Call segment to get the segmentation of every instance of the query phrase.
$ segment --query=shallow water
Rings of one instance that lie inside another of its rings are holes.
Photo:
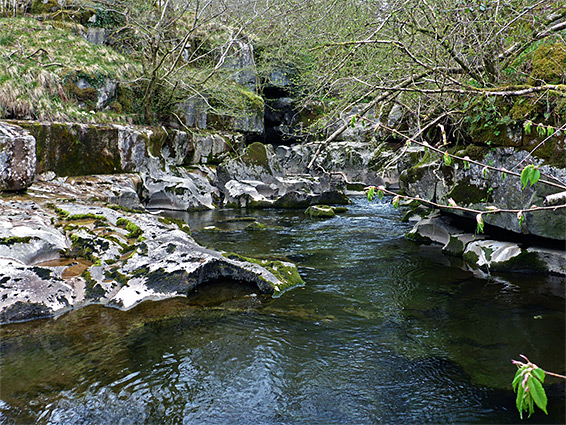
[[[560,373],[565,369],[565,310],[564,283],[558,278],[510,274],[479,278],[465,268],[457,259],[444,256],[438,248],[420,246],[403,238],[408,229],[389,204],[357,200],[344,215],[324,221],[306,219],[301,211],[222,211],[182,214],[194,230],[194,238],[206,246],[251,256],[288,259],[297,263],[307,284],[275,299],[256,294],[255,288],[227,282],[202,287],[189,298],[145,303],[128,312],[93,306],[52,319],[1,327],[0,423],[128,424],[141,423],[232,424],[520,423],[510,385],[515,368],[509,361],[522,353],[545,369]],[[526,423],[565,423],[564,383],[548,378],[546,387],[549,398],[549,417],[538,411]],[[217,222],[239,216],[250,216],[275,228],[261,231],[241,230],[248,222]],[[198,231],[213,223],[229,232]]]

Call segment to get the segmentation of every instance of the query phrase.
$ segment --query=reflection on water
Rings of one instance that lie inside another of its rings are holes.
[[[227,211],[185,214],[197,240],[204,245],[250,256],[286,258],[296,262],[307,284],[275,300],[256,293],[255,288],[220,282],[200,289],[189,298],[145,303],[128,312],[93,306],[52,319],[2,327],[0,386],[0,423],[126,424],[143,423],[234,424],[519,423],[510,384],[515,368],[509,361],[522,352],[545,369],[564,372],[564,284],[557,278],[522,275],[501,275],[483,280],[464,270],[456,259],[444,257],[436,247],[421,247],[403,238],[408,226],[398,223],[398,215],[387,204],[355,202],[346,215],[323,221],[306,220],[300,211]],[[564,385],[548,378],[549,417],[537,411],[527,423],[564,423]],[[247,214],[264,224],[279,227],[261,231],[243,230],[242,222],[216,222]],[[198,231],[214,223],[230,232]]]

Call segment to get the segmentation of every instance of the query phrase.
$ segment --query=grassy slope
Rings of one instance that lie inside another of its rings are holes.
[[[79,98],[70,89],[68,83],[79,75],[101,81],[106,78],[121,80],[132,78],[141,69],[139,64],[109,48],[88,43],[82,35],[86,30],[81,25],[50,21],[41,22],[33,18],[0,18],[0,117],[62,121],[93,122],[119,122],[127,120],[127,116],[115,113],[110,110],[97,111]]]

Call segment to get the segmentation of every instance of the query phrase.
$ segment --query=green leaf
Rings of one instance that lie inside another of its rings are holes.
[[[528,183],[530,169],[532,168],[532,165],[529,165],[524,168],[521,173],[521,182],[524,190]]]
[[[355,115],[351,117],[350,126],[353,127],[355,126],[356,122],[356,117]]]
[[[378,199],[381,200],[383,199],[384,195],[383,191],[379,190],[377,192]]]
[[[526,136],[531,134],[531,130],[532,122],[530,121],[525,121],[524,124],[524,128]]]
[[[399,196],[395,196],[392,201],[393,207],[396,209],[400,208],[399,207],[400,198]]]
[[[484,231],[484,223],[483,218],[481,212],[479,215],[478,213],[476,217],[477,225],[476,233],[483,233]]]
[[[542,383],[544,383],[545,377],[545,373],[543,369],[536,367],[538,368],[533,369],[533,375]]]
[[[504,180],[505,180],[505,179],[507,175],[505,172],[502,172],[501,175],[501,179]]]
[[[530,174],[530,182],[531,186],[535,184],[540,178],[541,174],[539,170],[537,168],[533,168],[533,170]]]
[[[470,163],[468,161],[464,161],[463,164],[464,170],[469,170],[470,168]]]
[[[548,126],[547,129],[547,137],[549,137],[553,135],[555,131],[555,130],[552,126]]]
[[[529,391],[532,398],[538,407],[546,414],[548,414],[546,409],[547,403],[547,397],[544,389],[540,381],[534,377],[533,377],[528,380],[528,384],[530,391]]]
[[[370,187],[368,191],[367,198],[370,203],[373,199],[375,195],[375,187]]]
[[[444,155],[444,163],[446,166],[450,166],[452,161],[452,160],[448,152],[445,152]]]

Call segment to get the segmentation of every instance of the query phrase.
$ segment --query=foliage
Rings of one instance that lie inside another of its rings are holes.
[[[80,30],[80,26],[61,27],[58,22],[50,21],[41,22],[32,18],[13,17],[0,19],[0,33],[3,34],[0,46],[0,118],[33,119],[53,121],[100,122],[127,121],[127,116],[114,114],[110,111],[88,108],[81,104],[80,99],[83,95],[89,98],[98,93],[87,93],[68,83],[75,83],[77,79],[87,77],[120,80],[130,79],[140,70],[139,65],[134,61],[108,47],[91,45],[79,33],[75,33],[71,28],[76,28]]]
[[[545,371],[529,361],[525,356],[520,355],[527,363],[514,360],[512,361],[518,368],[512,383],[513,389],[517,394],[516,401],[516,406],[519,412],[521,419],[523,419],[523,411],[528,412],[528,418],[534,413],[534,405],[540,408],[545,414],[548,414],[546,407],[547,405],[547,397],[544,389],[542,385],[545,379]]]

